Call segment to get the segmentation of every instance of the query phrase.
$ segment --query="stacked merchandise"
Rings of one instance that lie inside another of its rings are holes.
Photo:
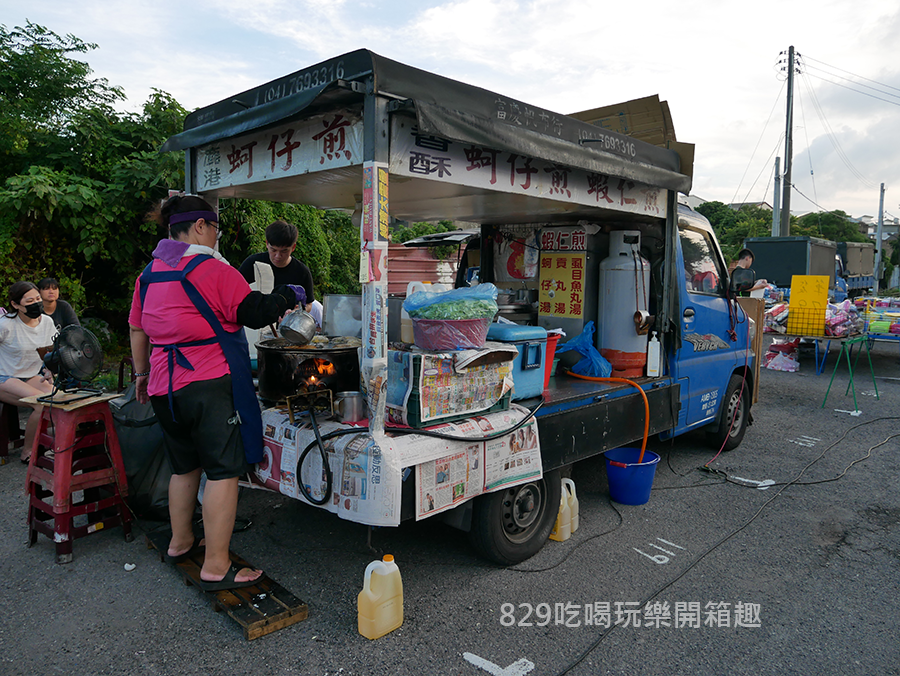
[[[824,318],[825,328],[824,335],[830,337],[847,337],[861,332],[862,327],[857,308],[851,301],[846,300],[837,305],[829,303],[826,307]],[[789,307],[787,303],[778,303],[766,311],[764,333],[786,334],[789,314]],[[817,335],[821,335],[821,333],[812,332]],[[821,321],[821,314],[818,319]]]
[[[765,368],[778,371],[795,372],[799,371],[798,351],[800,342],[800,337],[790,340],[780,337],[775,337],[772,344],[769,347],[763,361]]]
[[[826,310],[825,331],[826,336],[841,337],[845,337],[856,334],[861,333],[861,324],[856,306],[848,300],[836,305],[829,303]]]
[[[861,308],[864,313],[865,321],[865,330],[870,334],[891,334],[896,335],[900,334],[900,298],[885,299],[881,298],[865,298]],[[856,304],[859,305],[859,299]]]
[[[771,308],[766,310],[765,317],[765,322],[764,333],[774,333],[785,334],[787,331],[787,320],[789,313],[789,308],[787,303],[778,303]]]

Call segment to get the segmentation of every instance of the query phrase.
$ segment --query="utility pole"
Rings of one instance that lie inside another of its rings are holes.
[[[883,243],[883,213],[884,193],[885,191],[884,182],[880,186],[879,213],[876,240],[876,256],[874,272],[875,276],[874,292],[877,297],[879,292],[880,268],[881,270]]]
[[[781,210],[781,225],[780,232],[781,236],[788,236],[790,232],[790,208],[792,161],[792,130],[793,96],[794,54],[794,47],[790,46],[788,54],[788,67],[786,117],[785,160],[785,168],[783,184],[783,196]]]
[[[781,180],[780,171],[780,157],[775,157],[774,185],[773,210],[772,235],[774,237],[779,236],[780,206],[780,184]]]

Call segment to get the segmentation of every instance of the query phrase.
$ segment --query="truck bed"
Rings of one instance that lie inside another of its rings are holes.
[[[626,384],[588,381],[560,375],[552,380],[550,388],[544,392],[545,402],[537,414],[544,472],[549,471],[621,446],[632,444],[639,445],[643,436],[644,408],[642,397],[634,388]],[[633,380],[646,392],[650,409],[649,436],[674,428],[677,419],[679,386],[669,377],[652,378],[642,377]],[[519,402],[530,407],[537,401],[528,400]]]
[[[550,388],[544,391],[544,404],[537,413],[541,453],[544,473],[596,455],[605,451],[629,444],[639,446],[643,435],[644,407],[641,395],[632,387],[627,384],[595,382],[560,375],[551,379]],[[644,377],[632,379],[646,392],[650,409],[649,436],[673,429],[678,415],[679,385],[670,377],[649,378]],[[401,505],[401,520],[414,518],[414,480],[403,482]],[[517,401],[523,406],[533,408],[538,402],[538,398]]]

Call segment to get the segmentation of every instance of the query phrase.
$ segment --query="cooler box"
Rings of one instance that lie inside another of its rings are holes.
[[[492,323],[488,331],[487,340],[517,345],[519,354],[514,361],[512,374],[514,383],[513,401],[540,396],[544,389],[547,336],[546,329],[539,327]]]

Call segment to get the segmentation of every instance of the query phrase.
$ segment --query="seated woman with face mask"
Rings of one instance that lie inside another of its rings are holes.
[[[43,305],[39,290],[32,282],[19,281],[9,288],[9,311],[0,318],[0,401],[12,405],[21,405],[20,399],[32,396],[49,394],[52,390],[52,374],[45,370],[42,359],[44,354],[51,349],[56,330],[53,320],[43,313]],[[26,463],[29,459],[42,408],[41,404],[27,404],[34,410],[27,421],[21,460]]]

